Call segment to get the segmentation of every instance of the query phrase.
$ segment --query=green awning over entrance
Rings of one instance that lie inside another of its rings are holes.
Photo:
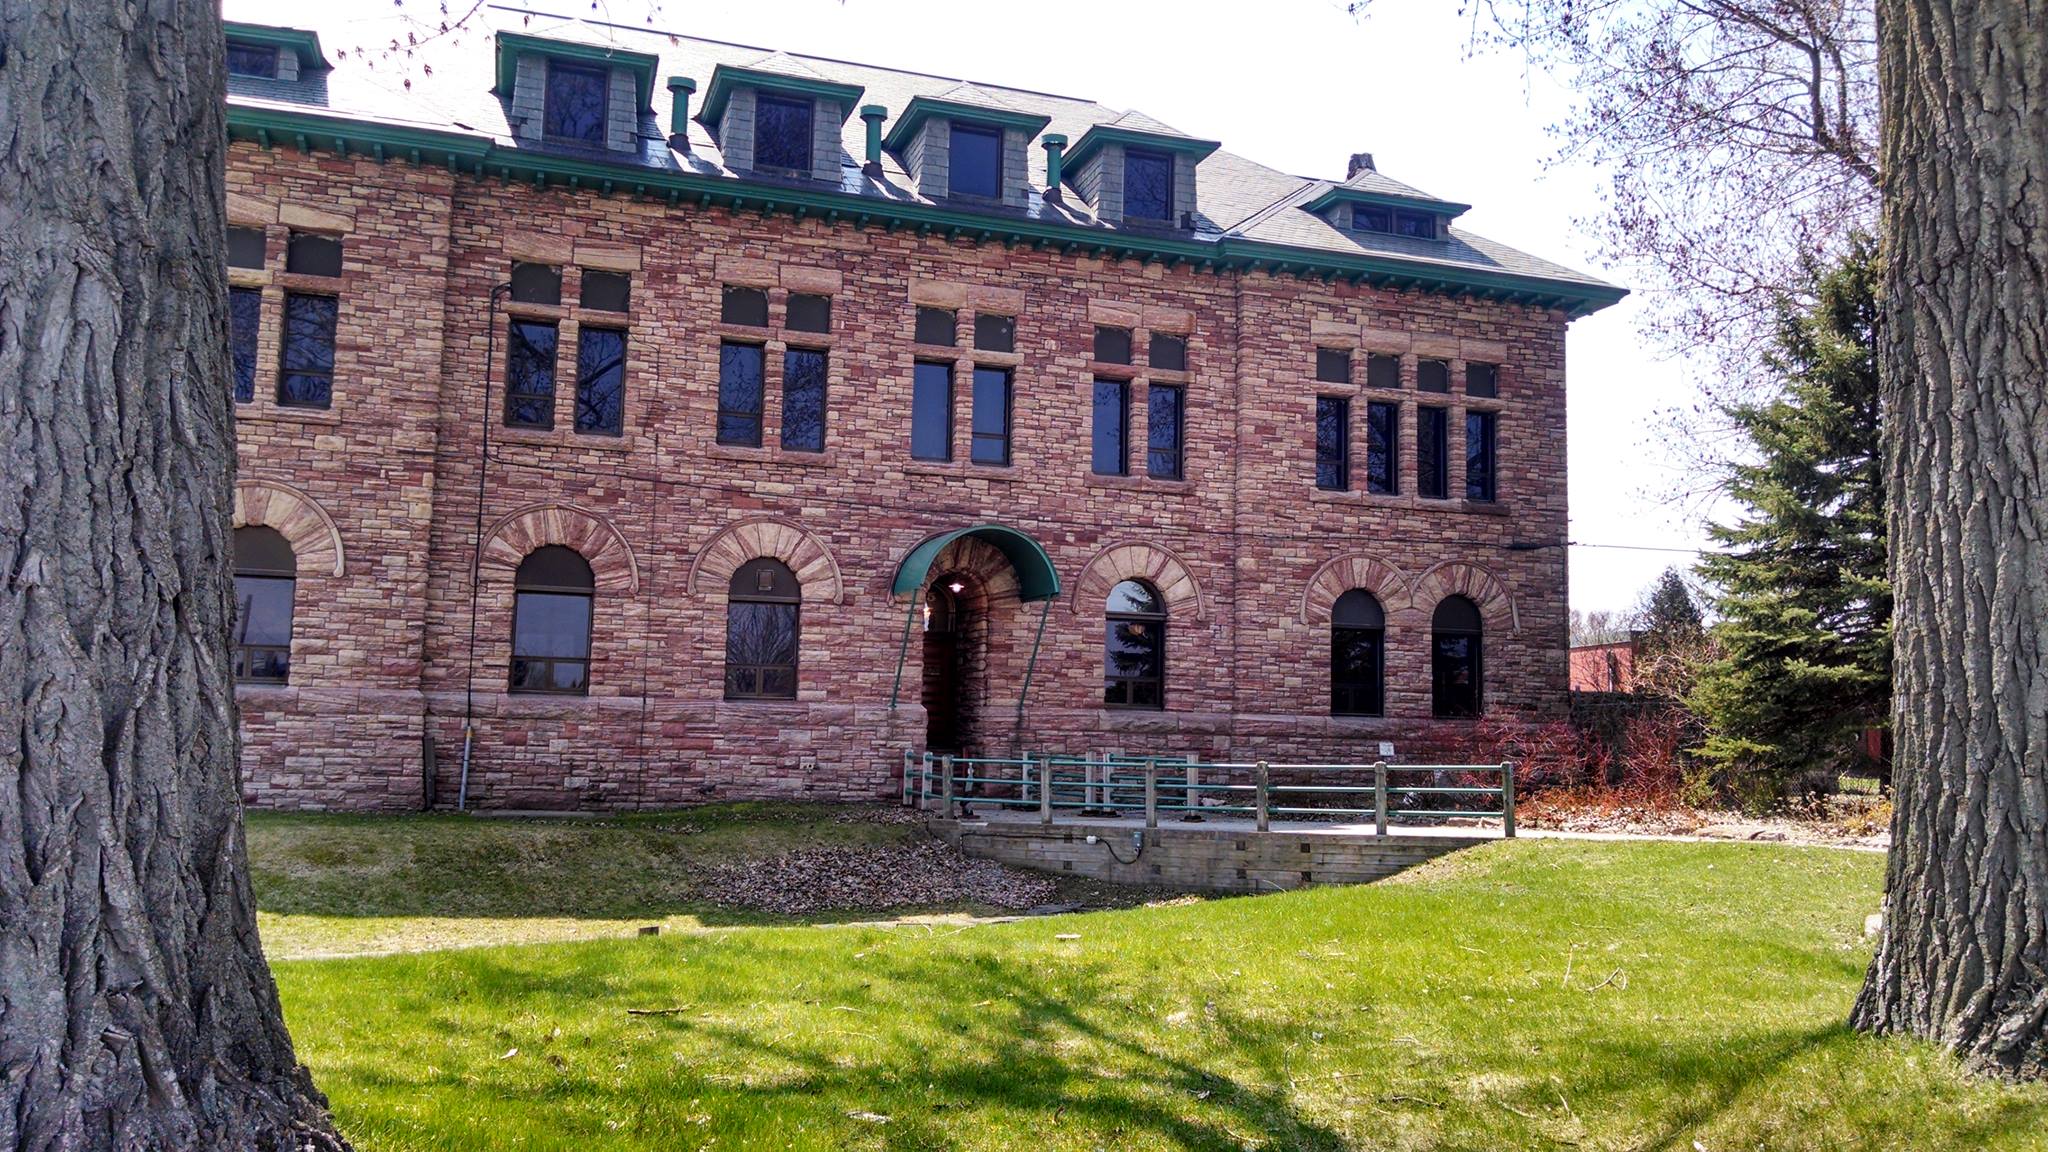
[[[1009,561],[1018,578],[1021,600],[1027,602],[1050,600],[1060,595],[1060,582],[1049,556],[1039,543],[1026,533],[1003,525],[985,524],[942,534],[920,543],[902,561],[892,587],[892,596],[904,596],[921,589],[929,577],[932,564],[946,546],[963,537],[979,538],[1000,550]]]

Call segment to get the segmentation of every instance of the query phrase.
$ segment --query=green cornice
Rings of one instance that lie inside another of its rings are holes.
[[[635,79],[638,109],[649,109],[658,59],[655,55],[608,47],[502,31],[496,33],[496,91],[500,96],[511,97],[516,76],[517,57],[522,54],[532,54],[567,61],[630,69]]]
[[[1197,139],[1179,135],[1100,124],[1090,127],[1065,155],[1065,172],[1077,174],[1090,157],[1105,144],[1118,144],[1153,149],[1186,156],[1196,164],[1220,148],[1220,142]]]
[[[733,91],[741,87],[751,87],[782,93],[830,99],[839,103],[841,123],[852,114],[864,91],[864,87],[722,64],[714,68],[698,117],[699,122],[715,128]]]
[[[1330,207],[1342,203],[1364,204],[1425,211],[1452,219],[1469,210],[1470,205],[1424,197],[1380,192],[1336,186],[1303,205],[1305,210],[1318,214]]]
[[[994,125],[1022,130],[1028,138],[1035,138],[1050,123],[1050,118],[1021,112],[920,96],[915,96],[909,103],[893,125],[883,145],[890,151],[900,152],[908,145],[924,122],[935,115],[952,121]]]
[[[291,50],[297,55],[301,72],[329,68],[322,51],[317,33],[300,29],[233,22],[226,22],[224,38],[236,41],[273,46]]]
[[[461,175],[531,185],[663,201],[671,205],[788,215],[846,224],[1100,257],[1127,258],[1210,272],[1237,269],[1315,280],[1469,296],[1566,311],[1572,318],[1589,314],[1622,299],[1627,290],[1608,285],[1442,265],[1368,253],[1342,253],[1256,242],[1228,236],[1213,240],[1139,234],[1051,219],[1028,219],[906,201],[881,200],[824,187],[792,187],[674,169],[657,169],[578,158],[502,145],[487,136],[355,120],[323,113],[230,103],[227,112],[230,137],[270,147],[281,146],[447,168]]]

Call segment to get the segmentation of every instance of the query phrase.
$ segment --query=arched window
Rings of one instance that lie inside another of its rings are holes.
[[[1480,612],[1475,603],[1464,596],[1453,595],[1440,602],[1433,616],[1432,658],[1433,712],[1437,717],[1469,717],[1478,715],[1482,709],[1482,628]]]
[[[725,693],[727,699],[794,699],[797,693],[800,599],[800,588],[792,571],[777,559],[760,558],[741,566],[734,574],[729,587]]]
[[[1330,666],[1331,684],[1330,710],[1333,715],[1380,716],[1384,711],[1384,615],[1380,603],[1367,591],[1355,588],[1341,595],[1333,605]]]
[[[236,607],[233,636],[233,671],[237,681],[280,684],[288,682],[296,570],[295,553],[283,535],[270,527],[247,526],[234,530],[233,555]]]
[[[590,564],[572,548],[550,545],[535,549],[520,565],[515,576],[515,604],[510,689],[515,692],[583,695],[587,693],[594,579]]]
[[[1106,616],[1105,674],[1105,705],[1116,708],[1163,709],[1164,660],[1167,618],[1164,603],[1157,591],[1143,581],[1127,580],[1116,585],[1108,598]]]

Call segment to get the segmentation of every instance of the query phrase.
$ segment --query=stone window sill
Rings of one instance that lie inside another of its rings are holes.
[[[508,427],[501,424],[493,429],[494,438],[506,443],[541,448],[555,448],[629,454],[645,446],[637,435],[630,434],[618,436],[606,434],[577,432],[570,428],[538,429],[523,427]]]
[[[1108,475],[1089,473],[1084,478],[1084,487],[1103,490],[1176,497],[1185,497],[1195,495],[1196,485],[1188,479],[1172,480],[1159,479],[1144,475]]]
[[[913,461],[905,466],[906,474],[961,479],[976,479],[1003,482],[1014,482],[1022,478],[1014,464],[1008,465],[982,464],[960,461],[943,462],[935,461]]]
[[[836,450],[829,448],[821,452],[801,451],[766,445],[759,447],[712,444],[705,453],[709,458],[738,462],[818,468],[830,468],[838,466]]]
[[[235,417],[238,422],[265,422],[328,426],[338,425],[343,421],[340,413],[335,407],[321,408],[286,406],[260,397],[255,401],[235,405]]]

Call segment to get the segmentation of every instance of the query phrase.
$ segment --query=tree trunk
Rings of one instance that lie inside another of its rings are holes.
[[[1879,0],[1887,302],[1882,345],[1895,595],[1896,804],[1885,923],[1853,1020],[1865,1030],[1914,1034],[1946,1043],[1975,1068],[2023,1078],[2048,1075],[2048,631],[2048,211],[2048,4],[2040,0]]]
[[[238,796],[238,724],[228,657],[233,436],[225,310],[223,32],[215,0],[0,0],[0,734],[12,781],[0,791],[0,1149],[341,1149],[320,1096],[295,1058],[255,928]]]

